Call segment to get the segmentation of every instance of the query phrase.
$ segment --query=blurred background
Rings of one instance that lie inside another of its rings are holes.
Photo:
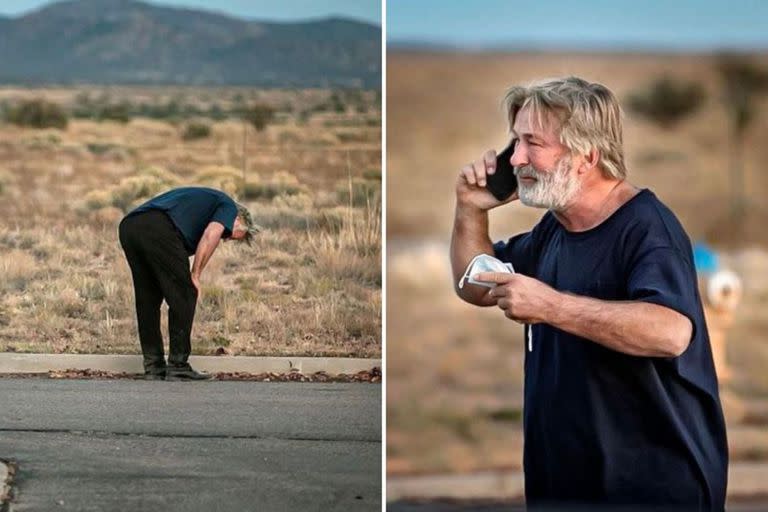
[[[0,350],[16,352],[86,353],[139,353],[130,273],[116,237],[121,216],[149,198],[175,186],[200,185],[222,189],[250,208],[256,222],[268,228],[251,248],[223,243],[202,277],[202,298],[193,331],[194,354],[345,356],[381,357],[381,2],[344,0],[260,2],[221,0],[214,5],[204,0],[72,0],[66,1],[4,0],[0,10]]]
[[[448,255],[453,216],[455,179],[461,167],[491,148],[502,149],[508,140],[506,118],[501,102],[509,85],[571,74],[605,84],[619,96],[625,113],[625,151],[631,183],[651,189],[675,212],[696,245],[695,253],[728,423],[732,466],[728,500],[734,505],[768,492],[768,235],[767,175],[768,143],[768,4],[757,2],[616,2],[604,1],[531,3],[487,0],[473,3],[391,0],[387,4],[387,374],[387,449],[388,497],[394,510],[419,510],[417,499],[491,499],[507,503],[522,500],[522,329],[495,309],[481,310],[463,303],[453,294]],[[545,212],[515,203],[491,212],[491,238],[496,241],[530,229]]]

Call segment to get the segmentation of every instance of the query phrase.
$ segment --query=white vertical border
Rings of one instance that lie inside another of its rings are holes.
[[[382,39],[381,50],[381,75],[382,79],[381,88],[381,111],[382,115],[381,144],[381,177],[382,181],[381,210],[381,227],[382,231],[381,244],[382,299],[381,320],[382,324],[381,351],[382,370],[381,391],[382,400],[381,407],[382,426],[381,469],[381,494],[382,512],[386,512],[387,500],[386,486],[387,420],[386,414],[387,408],[387,386],[388,380],[387,369],[387,307],[387,274],[386,270],[387,254],[386,220],[387,202],[387,174],[386,170],[387,134],[386,112],[387,100],[386,90],[387,78],[386,45],[387,41],[386,24],[386,0],[381,0],[381,35]]]

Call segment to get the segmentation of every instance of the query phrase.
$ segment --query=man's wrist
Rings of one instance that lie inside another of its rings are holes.
[[[488,216],[488,210],[479,207],[474,205],[457,201],[456,214],[457,218],[464,220],[487,220]]]
[[[548,307],[545,308],[543,322],[556,327],[560,325],[563,321],[564,316],[567,315],[567,310],[568,302],[571,297],[568,294],[560,292],[552,288]]]

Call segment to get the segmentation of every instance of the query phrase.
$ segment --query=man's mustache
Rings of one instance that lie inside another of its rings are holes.
[[[533,178],[538,179],[539,173],[531,166],[525,166],[521,167],[514,167],[514,174],[519,178]]]

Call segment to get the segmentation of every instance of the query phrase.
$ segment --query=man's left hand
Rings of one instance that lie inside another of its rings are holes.
[[[556,310],[560,295],[557,291],[538,280],[521,274],[493,273],[479,273],[473,277],[479,281],[494,283],[498,284],[488,292],[489,296],[495,299],[498,307],[504,311],[506,317],[521,323],[530,324],[548,322],[549,314]]]
[[[193,274],[191,277],[192,282],[195,287],[197,291],[197,296],[198,300],[200,299],[201,291],[201,287],[200,280],[199,276],[197,276]]]

